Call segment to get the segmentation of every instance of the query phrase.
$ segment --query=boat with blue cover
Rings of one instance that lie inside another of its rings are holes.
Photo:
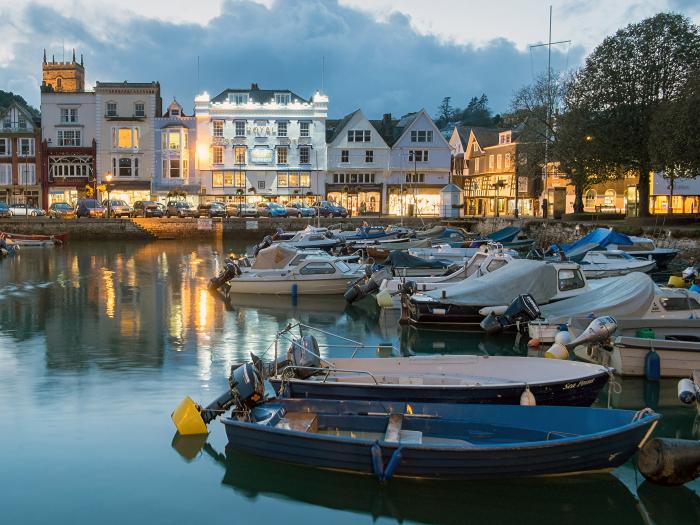
[[[247,407],[240,404],[222,419],[231,448],[265,458],[324,469],[340,470],[375,476],[383,482],[395,477],[469,480],[580,473],[613,469],[625,463],[648,439],[660,416],[648,409],[637,412],[627,410],[566,407],[436,404],[376,401],[349,401],[281,398],[274,399]]]

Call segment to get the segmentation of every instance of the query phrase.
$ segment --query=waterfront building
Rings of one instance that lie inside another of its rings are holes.
[[[40,207],[44,204],[41,194],[41,178],[40,147],[41,139],[40,118],[27,106],[15,100],[7,107],[0,111],[0,201],[9,204],[24,204],[35,207]]]
[[[317,92],[307,101],[288,89],[260,89],[256,83],[248,89],[227,89],[211,99],[207,92],[195,98],[196,136],[196,166],[201,180],[203,199],[208,200],[245,200],[252,203],[264,200],[283,203],[303,200],[308,203],[324,193],[326,173],[326,153],[325,126],[328,108],[328,97]]]
[[[351,215],[366,214],[379,214],[383,209],[384,201],[384,191],[389,174],[390,148],[382,136],[383,123],[391,121],[389,114],[381,121],[370,121],[359,109],[339,120],[328,120],[326,127],[327,131],[328,175],[326,185],[326,198],[339,203],[347,209]]]
[[[112,174],[112,181],[109,185],[111,197],[124,200],[132,205],[135,201],[151,199],[151,185],[155,171],[154,130],[154,120],[162,115],[162,102],[160,94],[160,86],[158,82],[139,83],[123,81],[125,82],[97,82],[95,88],[96,120],[96,174],[98,182],[104,184],[107,174]]]
[[[186,198],[193,204],[197,202],[200,191],[200,184],[195,169],[196,121],[194,116],[185,114],[183,108],[177,101],[173,100],[162,117],[154,118],[155,154],[155,171],[152,186],[152,192],[154,197],[163,202],[169,200],[168,196],[176,192],[186,194]]]
[[[700,177],[692,178],[688,178],[676,177],[672,179],[665,177],[663,173],[653,173],[651,180],[650,203],[650,211],[654,214],[663,214],[671,212],[675,214],[696,214],[700,213]]]
[[[72,61],[55,62],[54,56],[49,62],[44,51],[42,70],[41,101],[41,149],[40,156],[42,191],[41,205],[46,208],[54,202],[66,202],[74,204],[80,196],[84,195],[87,186],[95,187],[96,136],[95,131],[95,93],[85,90],[85,72],[82,55],[78,64],[73,50]]]
[[[465,196],[465,214],[475,216],[489,216],[514,215],[517,206],[519,216],[532,216],[538,214],[537,182],[518,172],[518,153],[517,130],[475,127],[469,129],[462,165],[462,177]],[[454,137],[450,140],[454,144],[458,139]],[[457,129],[453,133],[460,133]]]
[[[440,190],[449,183],[451,156],[450,146],[425,110],[405,115],[397,121],[391,120],[391,134],[387,133],[391,150],[389,172],[386,185],[385,210],[391,215],[426,215],[437,216],[440,212]]]

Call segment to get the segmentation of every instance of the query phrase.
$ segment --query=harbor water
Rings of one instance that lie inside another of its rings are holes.
[[[302,468],[226,451],[223,427],[215,421],[207,438],[177,438],[169,414],[186,394],[204,404],[223,392],[231,365],[250,359],[250,352],[272,358],[274,334],[294,321],[364,343],[360,350],[328,335],[319,335],[326,356],[453,353],[489,355],[528,355],[526,340],[511,334],[487,338],[483,334],[416,330],[398,325],[398,315],[381,315],[366,302],[347,307],[342,297],[301,298],[235,297],[229,305],[207,291],[207,282],[220,268],[223,253],[245,249],[241,244],[163,241],[148,243],[75,242],[56,249],[24,249],[16,256],[0,260],[0,515],[1,523],[146,524],[175,523],[300,523],[533,523],[700,524],[700,480],[674,489],[646,483],[631,462],[609,474],[466,483],[394,480],[383,487],[374,478]],[[664,415],[655,435],[700,439],[700,420],[694,408],[682,406],[676,399],[676,380],[654,383],[618,378],[612,392],[603,391],[597,404],[637,409],[649,406]]]

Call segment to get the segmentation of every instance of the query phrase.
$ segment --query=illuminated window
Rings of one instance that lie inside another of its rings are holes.
[[[585,207],[590,208],[595,206],[596,196],[596,191],[591,189],[586,193],[585,198]]]
[[[217,120],[213,122],[213,136],[216,137],[223,137],[224,131],[224,121],[218,120]]]
[[[292,187],[298,187],[299,185],[299,174],[297,173],[290,173],[289,176],[289,186]]]
[[[122,149],[137,149],[139,146],[139,137],[138,128],[126,127],[121,128],[113,128],[113,146]]]
[[[237,146],[234,149],[235,164],[245,164],[246,162],[246,152],[247,148],[244,146]]]
[[[280,188],[287,188],[289,184],[288,183],[288,178],[289,176],[287,172],[278,172],[277,182],[277,186]]]
[[[301,122],[300,125],[300,137],[309,137],[310,135],[310,123],[308,122]]]
[[[218,171],[220,172],[213,172],[212,175],[212,186],[215,187],[223,187],[224,182],[223,172]]]
[[[502,169],[502,154],[498,154],[496,158],[496,166],[498,170]]]
[[[180,131],[171,131],[167,133],[168,140],[167,145],[167,149],[174,150],[179,150],[181,145],[181,136]]]
[[[489,155],[488,159],[489,165],[489,169],[492,170],[494,169],[494,155]]]
[[[511,167],[511,155],[510,153],[506,153],[505,156],[505,168],[508,169]]]
[[[604,205],[608,207],[613,207],[615,206],[616,194],[615,190],[611,189],[609,189],[605,191],[604,198]]]
[[[214,165],[215,164],[223,164],[224,147],[220,146],[213,146],[212,151],[212,156]]]
[[[288,148],[284,147],[278,147],[277,150],[277,163],[280,164],[287,164],[288,160]]]
[[[311,186],[310,179],[310,173],[306,172],[300,172],[299,177],[299,186],[302,187],[309,187]]]

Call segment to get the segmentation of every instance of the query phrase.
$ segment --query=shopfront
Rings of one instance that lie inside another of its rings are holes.
[[[390,215],[403,216],[439,216],[440,212],[440,191],[441,187],[437,186],[432,187],[403,185],[403,187],[399,186],[388,186],[387,190],[388,196],[388,210]]]
[[[328,184],[326,188],[326,199],[338,203],[347,209],[351,215],[380,214],[382,207],[382,184],[342,185],[344,184]]]
[[[651,182],[651,194],[650,211],[654,214],[664,214],[670,212],[676,214],[696,214],[700,212],[700,177],[692,179],[688,178],[666,178],[660,173],[654,173]]]
[[[108,197],[114,200],[122,200],[131,205],[138,201],[145,201],[156,200],[152,194],[150,181],[131,181],[127,182],[119,181],[109,183],[102,183],[106,186],[106,190],[99,196],[101,200],[107,199]]]

